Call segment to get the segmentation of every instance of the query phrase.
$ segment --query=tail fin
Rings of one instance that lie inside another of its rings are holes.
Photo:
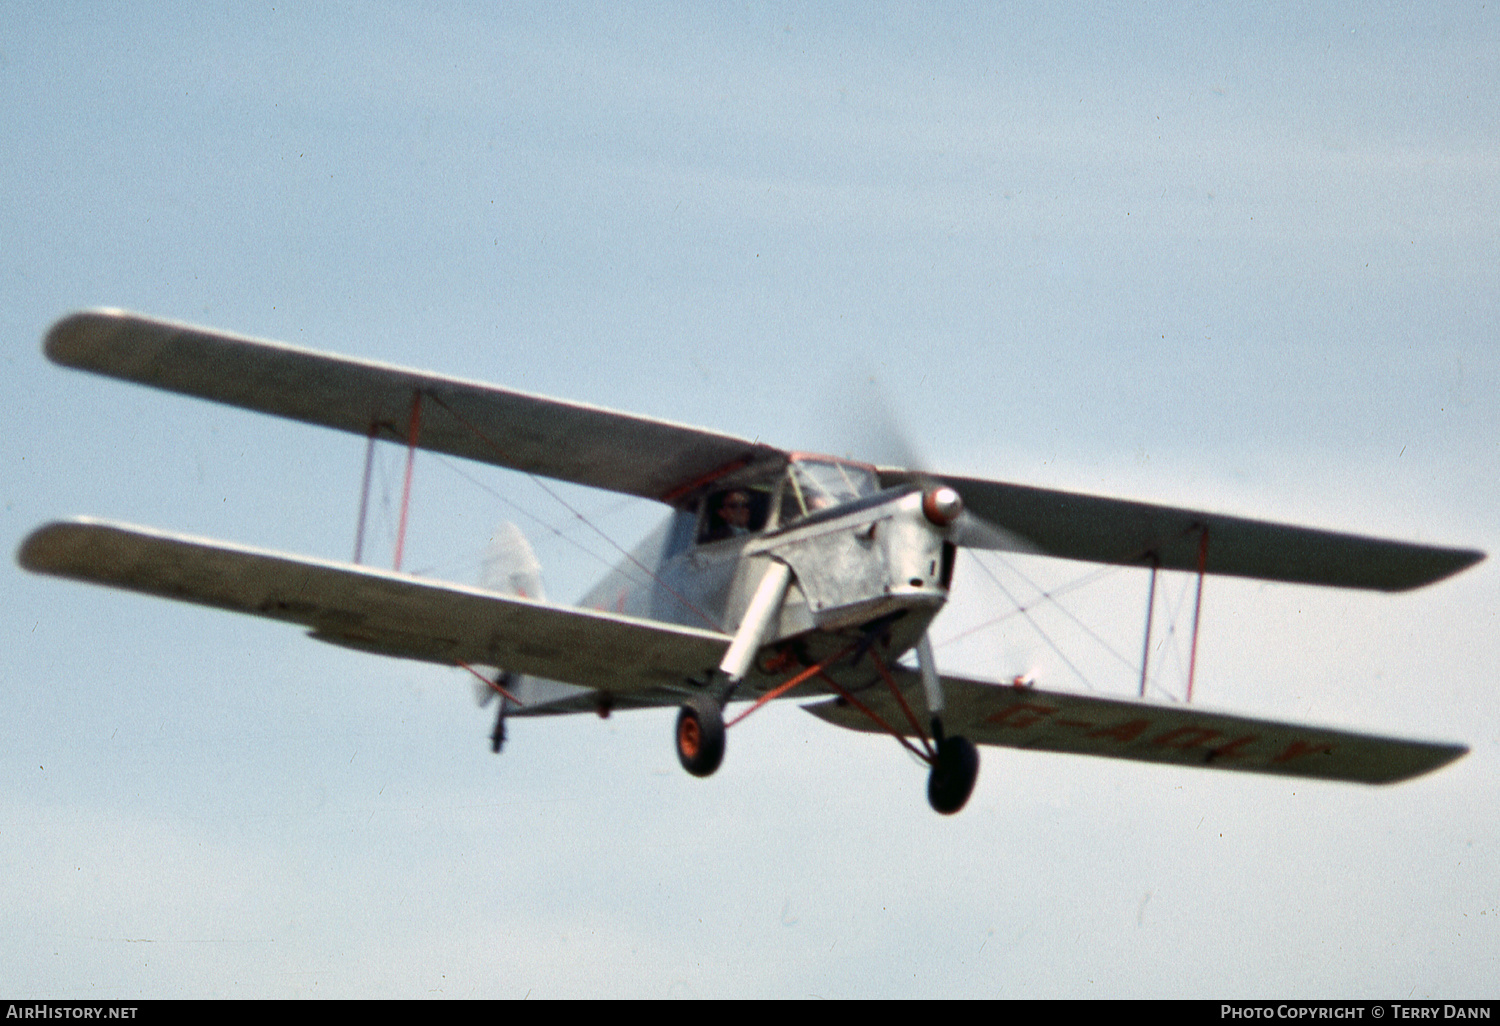
[[[513,523],[501,522],[494,530],[482,561],[479,577],[479,585],[492,591],[545,601],[540,562],[520,529]],[[477,678],[474,682],[476,703],[483,707],[497,696],[496,690]],[[503,718],[505,702],[501,702],[501,719],[496,720],[495,751],[503,741]],[[496,668],[495,679],[502,687],[512,682],[510,673]]]
[[[498,753],[505,740],[505,720],[510,714],[533,715],[550,711],[582,711],[598,707],[594,697],[576,708],[582,697],[595,694],[591,688],[532,677],[496,667],[479,667],[487,679],[475,681],[475,696],[481,708],[499,696],[495,727],[491,737],[492,749]],[[490,590],[545,602],[540,562],[520,530],[512,523],[502,522],[494,529],[483,560],[479,585]],[[514,702],[498,692],[496,685],[517,697]],[[564,703],[572,703],[565,709],[555,708]]]
[[[517,526],[509,522],[501,522],[494,530],[483,560],[479,584],[490,590],[545,601],[540,563],[531,547]]]

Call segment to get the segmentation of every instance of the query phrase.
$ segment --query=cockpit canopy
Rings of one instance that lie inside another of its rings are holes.
[[[698,536],[700,544],[787,526],[808,515],[877,492],[880,484],[873,466],[827,456],[794,453],[778,478],[762,475],[744,480],[724,480],[708,491],[702,502]]]

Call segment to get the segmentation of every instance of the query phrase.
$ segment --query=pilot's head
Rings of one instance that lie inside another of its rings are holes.
[[[742,530],[748,529],[750,514],[749,494],[743,491],[732,491],[725,495],[720,510],[720,514],[725,524],[735,529]]]

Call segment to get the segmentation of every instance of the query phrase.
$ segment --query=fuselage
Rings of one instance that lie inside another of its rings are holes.
[[[758,585],[773,561],[788,565],[793,577],[762,651],[791,657],[762,659],[745,682],[753,692],[780,682],[783,667],[823,660],[873,628],[879,631],[882,652],[893,660],[915,646],[947,599],[955,552],[943,525],[923,511],[924,492],[915,486],[879,491],[872,468],[824,457],[794,459],[780,480],[765,482],[719,482],[676,507],[671,515],[586,595],[580,605],[599,610],[735,634]],[[526,684],[537,704],[581,696],[583,689]],[[725,529],[717,512],[726,505],[756,507],[741,529]],[[835,486],[820,490],[808,466],[827,476],[830,466],[838,471]]]

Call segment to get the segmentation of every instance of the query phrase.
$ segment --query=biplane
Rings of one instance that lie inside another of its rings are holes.
[[[726,710],[741,702],[729,726],[768,701],[796,694],[809,712],[840,727],[889,733],[927,764],[929,802],[939,813],[956,813],[969,798],[980,766],[976,744],[1365,783],[1389,783],[1431,771],[1465,754],[1465,746],[1376,736],[1209,711],[1190,704],[1054,691],[943,674],[935,662],[928,629],[945,605],[960,549],[992,549],[1196,574],[1200,593],[1205,574],[1394,592],[1430,585],[1483,559],[1478,551],[1416,544],[799,452],[675,423],[109,310],[70,315],[49,330],[44,352],[58,364],[318,425],[408,446],[408,463],[418,448],[661,502],[666,519],[575,607],[546,601],[534,583],[534,559],[523,539],[507,542],[500,560],[510,570],[477,587],[400,572],[406,496],[393,571],[353,562],[309,558],[87,518],[47,523],[24,540],[18,560],[36,571],[298,624],[317,640],[372,653],[471,669],[500,700],[492,742],[499,752],[507,718],[676,705],[676,754],[689,774],[712,775],[725,753]]]

